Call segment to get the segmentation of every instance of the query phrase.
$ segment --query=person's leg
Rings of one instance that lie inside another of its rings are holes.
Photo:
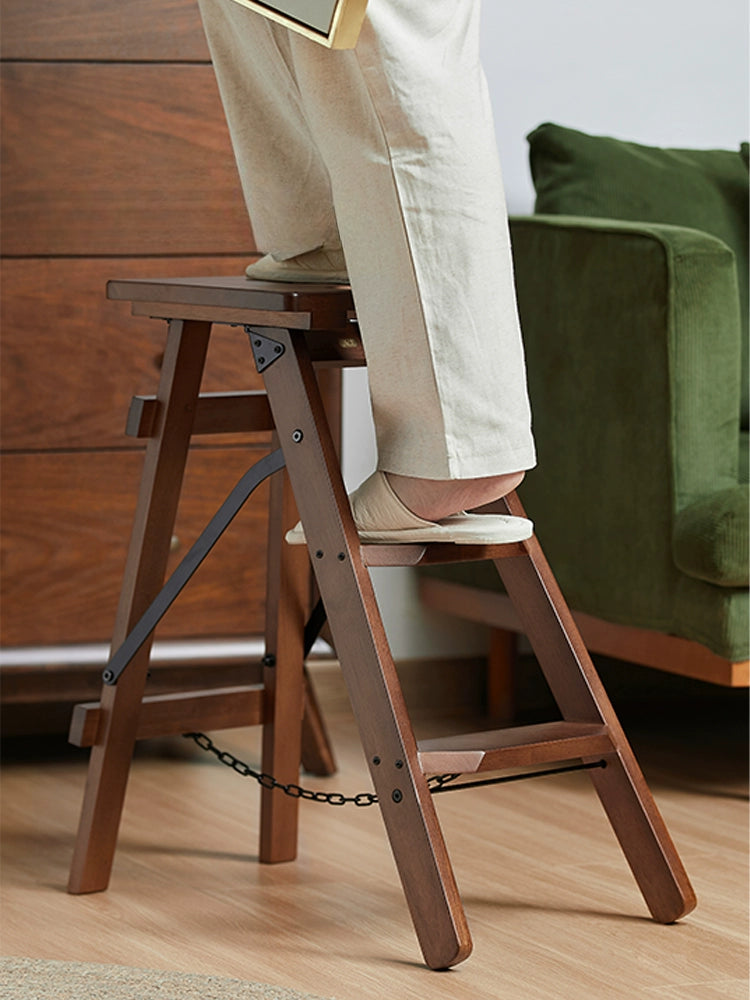
[[[373,0],[357,52],[331,52],[274,26],[229,0],[202,0],[203,12],[253,224],[262,246],[283,261],[334,242],[339,222],[367,354],[380,463],[407,506],[428,518],[482,503],[507,492],[534,461],[522,353],[515,308],[504,202],[485,84],[478,63],[477,0]],[[333,179],[335,217],[330,208],[329,176]]]
[[[495,476],[466,479],[438,480],[387,473],[388,481],[401,502],[412,512],[421,518],[431,521],[439,521],[452,514],[488,504],[510,493],[519,486],[525,475],[524,470]]]
[[[232,141],[240,178],[257,245],[278,262],[303,254],[311,264],[325,267],[334,257],[333,267],[345,272],[327,172],[312,137],[301,106],[298,83],[295,78],[288,31],[230,0],[200,0],[201,13]]]
[[[506,215],[490,108],[478,57],[478,4],[473,0],[370,0],[365,26],[355,51],[331,52],[295,36],[290,41],[305,114],[331,178],[334,203],[366,351],[378,442],[379,464],[405,503],[426,517],[481,503],[509,491],[509,476],[535,464],[522,349],[516,310]]]

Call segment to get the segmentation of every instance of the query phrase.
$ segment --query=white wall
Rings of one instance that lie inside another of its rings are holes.
[[[507,201],[511,212],[527,212],[533,207],[533,190],[528,171],[525,135],[539,123],[551,121],[581,130],[656,145],[733,149],[748,138],[748,9],[746,0],[635,0],[582,0],[572,3],[547,0],[511,4],[505,0],[483,0],[483,62],[494,103],[497,137],[504,171]]]
[[[528,170],[525,135],[541,122],[550,121],[578,129],[656,145],[735,148],[748,137],[748,16],[746,0],[631,0],[580,0],[576,3],[562,3],[558,0],[483,0],[483,60],[494,104],[497,134],[510,213],[525,213],[533,210],[533,190]],[[486,640],[485,630],[426,616],[416,601],[413,572],[406,570],[378,570],[375,581],[392,648],[397,658],[483,651]],[[375,466],[375,451],[363,372],[347,372],[345,387],[345,427],[344,470],[348,488],[353,489]]]

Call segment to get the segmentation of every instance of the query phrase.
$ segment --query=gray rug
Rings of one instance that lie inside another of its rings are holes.
[[[324,1000],[319,997],[289,989],[219,977],[130,968],[119,966],[18,958],[1,958],[0,963],[0,1000]]]

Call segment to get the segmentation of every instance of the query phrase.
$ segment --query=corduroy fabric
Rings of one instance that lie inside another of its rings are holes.
[[[696,229],[717,236],[734,252],[737,268],[743,352],[742,370],[747,371],[748,351],[748,175],[746,143],[738,151],[665,149],[588,134],[547,122],[528,135],[531,169],[536,191],[536,212],[540,214],[563,214],[671,224]],[[743,379],[741,418],[743,427],[748,428],[748,385]]]
[[[542,216],[511,220],[519,304],[527,352],[529,380],[539,455],[538,469],[528,474],[520,493],[569,605],[610,621],[663,631],[703,643],[719,655],[737,661],[748,657],[747,592],[689,577],[676,565],[673,550],[674,519],[678,512],[718,492],[737,488],[740,445],[738,410],[739,321],[733,256],[717,238],[690,229],[607,220]],[[493,567],[468,565],[424,571],[485,589],[501,589]]]
[[[739,319],[737,313],[736,277],[730,252],[714,237],[690,229],[604,220],[540,216],[512,222],[518,291],[539,454],[538,471],[529,473],[520,493],[566,596],[574,608],[614,621],[670,632],[704,642],[721,656],[747,657],[747,626],[729,637],[723,624],[715,638],[708,641],[705,621],[697,632],[697,610],[677,597],[681,572],[675,564],[672,543],[675,512],[719,490],[736,487],[738,480]],[[717,603],[731,601],[736,590],[724,587]]]
[[[740,434],[739,460],[738,464],[739,466],[738,478],[740,483],[746,483],[750,482],[750,432],[743,430]]]
[[[747,587],[749,582],[748,522],[750,513],[748,485],[737,485],[703,498],[680,511],[675,521],[673,550],[676,564],[685,574],[725,587]]]

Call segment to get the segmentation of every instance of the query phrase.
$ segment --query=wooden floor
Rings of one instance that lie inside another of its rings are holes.
[[[629,706],[624,722],[699,895],[699,908],[680,925],[664,927],[651,922],[585,773],[439,796],[439,810],[474,938],[474,955],[450,973],[430,973],[422,965],[377,810],[302,803],[300,858],[294,863],[271,867],[256,864],[258,788],[180,740],[141,752],[135,761],[112,884],[107,893],[71,898],[64,889],[85,774],[84,752],[6,749],[2,779],[2,953],[10,955],[99,962],[211,974],[272,983],[342,1000],[505,1000],[643,998],[657,1000],[748,1000],[747,715],[743,693],[721,692],[696,684],[687,698]],[[351,793],[369,788],[353,722],[335,681],[325,677],[321,689],[341,772],[334,778],[305,783]],[[256,732],[217,733],[217,741],[257,763]],[[677,725],[681,712],[689,712],[686,726]],[[421,736],[436,729],[421,721]]]

